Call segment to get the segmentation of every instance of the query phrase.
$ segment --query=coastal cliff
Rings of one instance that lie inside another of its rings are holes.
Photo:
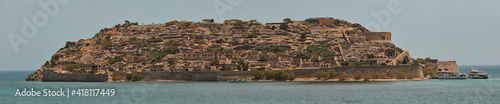
[[[201,22],[187,21],[172,21],[161,24],[140,25],[136,22],[125,21],[125,23],[102,29],[91,38],[66,42],[65,46],[57,51],[49,60],[36,71],[27,77],[25,81],[59,81],[44,77],[60,75],[89,75],[100,76],[98,81],[102,81],[104,75],[110,78],[118,77],[123,78],[128,73],[144,73],[165,72],[172,73],[193,72],[208,73],[212,72],[223,73],[247,73],[245,77],[252,77],[245,71],[270,70],[287,70],[298,73],[292,70],[305,68],[322,69],[340,69],[350,67],[351,69],[364,68],[363,66],[381,67],[402,65],[411,66],[415,63],[422,64],[410,57],[409,52],[395,46],[392,42],[390,32],[372,32],[356,23],[351,23],[340,19],[328,18],[311,18],[301,21],[295,21],[287,18],[280,22],[263,24],[256,20],[243,21],[238,19],[226,20],[222,23],[215,23],[213,19],[205,19]],[[415,77],[423,77],[421,69],[415,69],[420,71],[412,71]],[[85,81],[85,77],[80,77],[70,81]],[[380,72],[387,72],[387,69],[381,69]],[[44,72],[50,70],[50,75]]]

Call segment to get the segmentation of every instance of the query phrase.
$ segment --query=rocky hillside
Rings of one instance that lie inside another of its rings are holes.
[[[244,71],[267,70],[292,70],[298,68],[326,68],[345,65],[391,65],[408,64],[413,61],[408,52],[396,47],[391,41],[391,32],[371,32],[359,24],[347,22],[341,19],[327,18],[310,18],[303,21],[294,21],[287,18],[280,22],[263,24],[256,20],[243,21],[235,19],[226,20],[222,23],[216,23],[211,19],[205,19],[201,22],[187,21],[172,21],[161,24],[138,25],[138,23],[126,21],[113,27],[101,29],[93,38],[81,39],[75,42],[67,42],[65,46],[57,51],[49,60],[36,71],[28,76],[27,81],[40,81],[44,70],[53,70],[59,73],[73,73],[106,74],[114,72],[138,72],[161,71],[173,72],[186,71]]]

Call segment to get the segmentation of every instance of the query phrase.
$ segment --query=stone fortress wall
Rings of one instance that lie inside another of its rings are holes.
[[[366,32],[361,34],[364,36],[365,36],[367,41],[385,42],[392,42],[391,39],[391,32]]]
[[[424,65],[427,70],[434,70],[438,71],[448,69],[449,72],[455,73],[459,73],[459,69],[458,69],[456,61],[440,61],[437,59],[432,59],[428,61]]]
[[[231,72],[225,72],[219,71],[221,72],[211,71],[198,71],[196,72],[135,72],[134,74],[142,75],[144,81],[148,81],[167,80],[175,80],[196,81],[221,81],[234,79],[247,78],[251,78],[254,76],[252,75],[254,71]],[[126,76],[127,73],[123,72],[115,72],[112,76],[114,80],[125,80]]]
[[[458,67],[457,66],[456,61],[438,61],[437,64],[437,70],[442,69],[442,70],[447,69],[449,69],[447,70],[453,73],[459,73]]]
[[[51,81],[60,82],[103,82],[108,80],[108,75],[104,74],[78,74],[72,73],[74,74],[69,74],[57,73],[52,70],[44,70],[43,73],[42,81],[47,82],[53,82]]]
[[[197,72],[134,72],[134,74],[143,75],[143,81],[173,80],[198,81],[222,81],[234,79],[249,78],[253,78],[253,71],[230,72],[218,71],[201,71]],[[323,71],[334,70],[344,72],[348,74],[353,74],[359,72],[363,74],[368,74],[372,72],[383,72],[390,73],[388,72],[397,73],[401,72],[408,73],[413,73],[417,77],[422,78],[423,76],[422,70],[420,64],[414,64],[410,65],[404,65],[394,66],[390,65],[384,66],[342,66],[330,68],[308,68],[289,70],[284,72],[291,72],[295,73],[297,78],[313,78],[314,73],[318,71]],[[110,81],[126,80],[127,72],[113,72],[110,76],[103,74],[64,74],[56,73],[50,70],[46,70],[44,74],[42,81],[64,81],[87,82],[101,82],[108,81],[108,78],[111,78]]]
[[[202,71],[200,72],[138,72],[134,73],[144,76],[143,80],[147,81],[164,80],[176,80],[197,81],[223,81],[232,79],[249,78],[253,78],[253,71],[230,72],[220,71]],[[345,72],[348,74],[353,74],[359,72],[364,74],[368,74],[372,72],[383,72],[390,73],[388,72],[397,73],[401,72],[408,73],[414,73],[415,77],[424,78],[423,74],[422,69],[420,64],[414,64],[410,65],[405,65],[393,66],[389,65],[385,66],[341,66],[330,68],[309,68],[288,70],[284,72],[291,72],[295,73],[297,78],[312,78],[315,72],[320,71],[336,70],[337,71]],[[113,77],[119,80],[124,80],[127,73],[121,72],[123,73],[113,73]]]
[[[317,71],[327,71],[332,69],[336,71],[344,72],[348,74],[361,73],[366,75],[372,72],[398,73],[402,72],[407,73],[411,73],[415,75],[415,77],[421,78],[425,77],[423,75],[422,68],[420,64],[412,64],[410,65],[402,65],[396,66],[396,65],[376,66],[343,66],[331,68],[310,69],[296,69],[293,71],[296,75],[298,78],[305,77],[303,78],[309,77],[313,77],[314,73]]]

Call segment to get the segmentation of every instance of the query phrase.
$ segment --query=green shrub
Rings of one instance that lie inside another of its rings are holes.
[[[301,52],[300,55],[301,59],[307,59],[311,58],[312,54],[307,52]]]
[[[116,57],[116,56],[113,58],[108,60],[108,61],[109,64],[113,64],[117,62],[123,61],[124,60],[120,57]]]
[[[386,78],[388,75],[388,73],[384,72],[380,72],[379,74],[379,78]]]
[[[394,44],[387,42],[383,43],[384,46],[393,48],[395,50],[398,52],[403,52],[403,51],[400,47],[396,47]]]
[[[179,41],[171,40],[167,41],[165,43],[166,46],[179,46],[180,45]]]
[[[395,73],[391,73],[393,72],[389,73],[388,72],[389,77],[393,78],[391,79],[397,78],[397,74]]]
[[[238,70],[243,71],[248,71],[249,63],[242,60],[238,61],[237,61],[239,69],[238,67]]]
[[[386,47],[390,47],[395,46],[391,43],[389,42],[385,42],[382,44]]]
[[[291,50],[291,49],[290,47],[274,46],[258,46],[252,49],[255,50],[260,51],[271,52],[285,52]]]
[[[224,68],[220,71],[232,71],[232,67],[228,66],[227,66],[223,67]]]
[[[361,78],[365,76],[359,72],[358,72],[354,74],[354,78],[357,80],[361,79]]]
[[[158,71],[159,69],[155,66],[149,66],[145,68],[148,69],[149,69],[153,71]]]
[[[373,79],[377,79],[381,78],[380,75],[380,73],[376,72],[372,72],[368,75],[372,76]]]
[[[247,35],[246,38],[257,38],[257,35],[255,33],[251,33]]]
[[[262,24],[258,21],[256,20],[258,19],[253,19],[255,20],[251,20],[247,21],[251,24],[249,25],[260,25]]]
[[[288,73],[287,73],[283,71],[277,71],[275,74],[275,80],[284,81],[286,81],[288,78]]]
[[[257,71],[253,73],[253,77],[254,76],[256,80],[264,79],[265,77],[265,76],[264,72],[260,71]]]
[[[276,71],[278,72],[272,71],[267,71],[263,72],[261,71],[257,71],[253,73],[253,77],[254,76],[256,80],[264,79],[269,80],[274,80],[283,81],[290,80],[294,80],[296,76],[295,75],[295,74],[291,72],[289,73],[282,71]]]
[[[288,23],[293,23],[293,22],[290,18],[286,18],[282,20],[285,22]]]
[[[373,77],[371,75],[368,75],[364,76],[364,81],[368,81]]]
[[[175,58],[168,58],[167,61],[170,65],[172,65],[176,63],[177,61],[177,59]]]
[[[244,39],[243,42],[243,43],[247,44],[245,43],[249,43],[249,40],[248,39]]]
[[[347,66],[351,63],[348,61],[344,61],[340,63],[342,64],[340,65],[345,66]]]
[[[126,79],[130,81],[138,81],[144,78],[143,77],[142,75],[141,75],[130,73],[126,75]]]
[[[179,52],[180,52],[179,48],[175,46],[170,46],[172,47],[166,47],[161,50],[164,51],[166,53],[171,54],[175,54]]]
[[[81,66],[77,64],[69,64],[65,66],[65,69],[71,71],[69,72],[73,72],[74,69],[81,69]]]
[[[279,28],[283,30],[288,30],[289,28],[288,24],[286,23],[282,23],[282,25],[281,23]]]
[[[135,43],[137,40],[137,38],[135,37],[133,37],[129,39],[128,42],[131,43]]]
[[[397,47],[394,45],[391,47],[398,52],[402,53],[404,50],[399,47]]]
[[[404,79],[406,77],[406,73],[402,72],[401,72],[396,75],[397,79]]]
[[[322,71],[318,71],[314,73],[314,77],[316,77],[318,79],[322,79],[322,75],[321,77],[322,73]]]
[[[437,71],[432,69],[428,70],[426,69],[422,69],[423,74],[424,76],[429,75],[436,75],[438,72]]]
[[[357,61],[353,61],[355,62],[352,62],[352,65],[358,66],[363,64],[362,63]]]
[[[330,76],[330,74],[326,72],[322,71],[318,71],[314,73],[314,77],[316,77],[318,79],[323,80],[327,80]]]
[[[155,50],[150,52],[146,55],[146,59],[147,57],[150,61],[155,62],[156,62],[161,60],[168,54],[164,51]]]
[[[296,77],[296,75],[292,72],[291,71],[288,75],[288,80],[294,80]]]
[[[375,58],[374,54],[366,54],[368,58],[368,59],[372,59]]]
[[[173,21],[167,22],[164,24],[167,26],[173,25],[178,23],[178,21],[174,20]]]
[[[319,46],[313,45],[308,46],[306,50],[308,53],[315,54],[319,55],[323,57],[333,57],[337,54],[335,52],[330,50],[330,46],[326,44],[323,44]]]
[[[230,44],[235,45],[241,42],[237,39],[233,39],[232,41],[229,41]]]
[[[329,74],[329,79],[333,79],[337,77],[337,73],[339,73],[334,70],[330,70],[326,72]]]
[[[141,75],[136,74],[133,76],[133,80],[134,79],[137,81],[142,79],[144,77]]]
[[[347,80],[348,76],[349,77],[346,73],[342,72],[340,72],[338,76],[339,81],[343,81]]]
[[[134,75],[135,74],[127,74],[126,77],[127,80],[132,80]]]
[[[214,21],[214,19],[203,19],[202,21],[206,23],[213,23]]]
[[[418,58],[413,62],[415,63],[426,64],[426,61],[422,58]]]
[[[404,76],[408,79],[410,79],[414,78],[414,75],[411,73],[406,73],[406,76]]]
[[[268,56],[266,55],[259,55],[259,60],[257,61],[265,61],[269,60]]]
[[[220,65],[219,64],[219,60],[213,60],[212,62],[211,60],[209,64],[212,66]]]
[[[163,39],[159,38],[151,37],[153,38],[149,38],[145,40],[147,43],[152,43],[163,42]]]
[[[265,71],[264,76],[265,74],[266,80],[270,80],[275,78],[275,72],[273,71]]]

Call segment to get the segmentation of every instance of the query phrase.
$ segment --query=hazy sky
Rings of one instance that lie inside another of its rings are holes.
[[[51,2],[58,4],[49,6],[50,11],[59,10],[54,12],[44,11],[45,5],[40,5],[54,0],[0,0],[0,70],[36,70],[43,64],[59,49],[63,47],[66,41],[75,41],[82,39],[90,38],[102,28],[111,27],[126,20],[147,24],[156,23],[163,23],[174,20],[200,21],[205,18],[214,18],[216,22],[220,22],[224,19],[231,19],[235,18],[244,20],[257,19],[262,23],[273,22],[279,22],[284,18],[290,18],[294,20],[302,20],[313,17],[330,17],[343,19],[349,22],[359,23],[373,31],[387,31],[392,32],[392,40],[397,46],[409,51],[412,57],[429,57],[441,60],[456,60],[459,65],[500,65],[500,51],[500,31],[498,30],[500,22],[500,1],[496,0],[371,0],[320,0],[316,1],[308,0],[199,0],[181,0],[177,1],[155,0],[142,1],[122,0],[83,0]],[[30,26],[38,31],[29,30]]]

